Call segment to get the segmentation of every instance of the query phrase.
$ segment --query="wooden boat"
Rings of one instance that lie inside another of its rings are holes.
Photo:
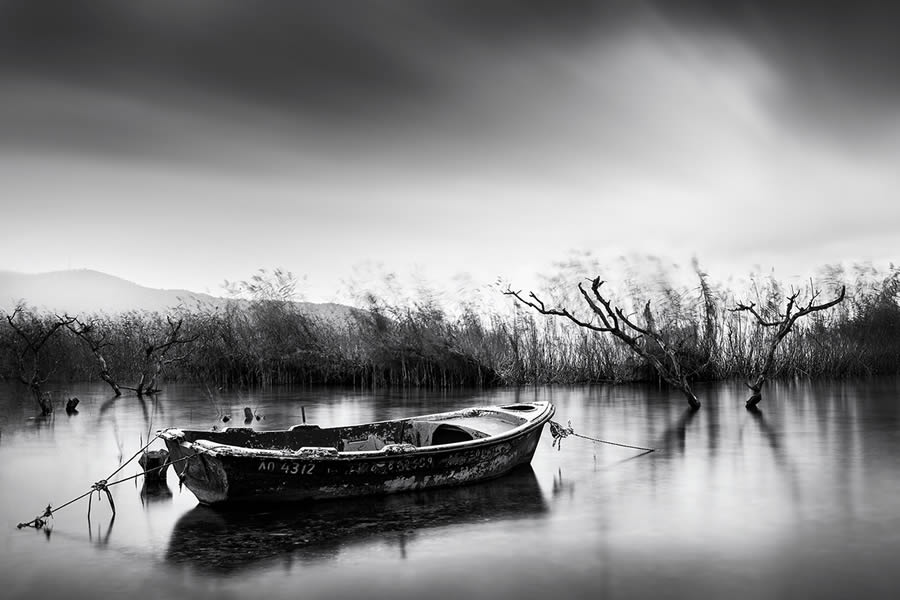
[[[202,504],[312,500],[381,494],[465,484],[496,478],[531,460],[544,425],[554,414],[554,406],[546,401],[489,407],[480,407],[402,419],[323,429],[316,425],[298,425],[286,430],[261,432],[246,428],[228,428],[221,431],[200,431],[171,428],[158,432],[167,445],[173,468]]]

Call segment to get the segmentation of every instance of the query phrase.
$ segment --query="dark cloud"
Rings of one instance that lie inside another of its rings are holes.
[[[379,109],[382,104],[425,96],[440,97],[447,74],[439,66],[452,63],[455,50],[472,42],[501,46],[534,41],[536,36],[577,36],[592,28],[600,15],[591,1],[554,2],[551,8],[543,2],[459,2],[270,0],[264,3],[232,0],[162,1],[139,3],[110,0],[10,0],[3,3],[0,25],[1,60],[6,69],[89,85],[124,87],[135,83],[198,87],[262,103],[327,111]]]
[[[160,0],[141,2],[114,0],[0,0],[0,75],[131,96],[182,111],[215,111],[215,98],[268,111],[297,115],[342,127],[388,127],[398,122],[414,127],[416,118],[431,119],[453,110],[455,100],[479,85],[494,86],[488,66],[497,56],[529,57],[529,51],[614,40],[619,33],[660,26],[679,32],[721,35],[755,48],[783,73],[784,96],[777,100],[787,119],[837,129],[861,130],[866,122],[878,124],[883,113],[893,114],[900,99],[900,81],[895,72],[900,60],[900,37],[894,33],[898,9],[889,4],[843,3],[817,4],[812,11],[782,2],[567,0],[551,2],[536,0],[370,0],[366,1],[308,0]],[[18,119],[17,115],[0,115],[0,127]],[[53,131],[77,131],[81,125],[61,125]],[[241,117],[226,110],[224,117]]]
[[[900,11],[893,3],[818,3],[813,9],[786,2],[659,1],[642,3],[622,0],[566,0],[551,2],[535,0],[435,0],[424,2],[411,0],[351,1],[269,0],[262,4],[248,0],[159,0],[152,2],[123,2],[116,0],[3,0],[0,4],[0,58],[7,68],[33,69],[54,76],[112,77],[129,68],[137,75],[163,76],[193,84],[201,83],[253,94],[303,98],[334,89],[340,91],[413,92],[433,75],[420,71],[421,57],[445,55],[459,45],[473,42],[497,48],[551,38],[568,40],[582,36],[593,36],[628,25],[641,16],[654,13],[674,23],[727,32],[751,42],[806,71],[816,67],[848,82],[880,89],[900,87],[894,74],[900,51],[900,37],[894,34]]]

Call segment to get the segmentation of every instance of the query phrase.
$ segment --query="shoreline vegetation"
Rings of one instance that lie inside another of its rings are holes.
[[[48,382],[105,380],[116,393],[130,390],[142,395],[156,392],[168,381],[198,382],[216,388],[283,385],[336,385],[360,387],[417,386],[436,388],[538,384],[661,382],[651,355],[636,355],[614,337],[533,310],[512,298],[491,307],[470,302],[450,311],[435,294],[422,294],[415,300],[391,301],[371,290],[359,294],[360,301],[339,317],[313,317],[297,309],[294,275],[278,269],[260,272],[244,282],[224,284],[231,297],[219,306],[180,306],[167,313],[133,311],[120,314],[64,315],[38,311],[24,304],[0,316],[0,377],[27,385],[40,403],[41,386]],[[738,291],[712,281],[694,262],[690,282],[676,286],[668,276],[623,280],[607,294],[622,311],[643,328],[652,328],[677,357],[689,381],[751,380],[770,359],[770,378],[843,378],[900,373],[900,268],[892,265],[885,271],[863,264],[851,269],[826,268],[820,278],[801,289],[789,288],[771,276],[754,278],[748,288]],[[840,303],[800,319],[768,357],[773,332],[762,322],[779,318],[793,296],[798,304],[835,296],[842,286],[847,294]],[[578,288],[564,274],[548,280],[542,297],[548,307],[565,308],[586,322],[594,316],[579,305]]]

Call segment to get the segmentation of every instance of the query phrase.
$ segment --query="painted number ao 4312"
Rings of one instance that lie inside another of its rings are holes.
[[[296,462],[290,463],[286,462],[278,463],[274,461],[261,461],[257,471],[274,472],[282,472],[288,474],[310,475],[314,472],[316,465],[313,463],[303,464]]]

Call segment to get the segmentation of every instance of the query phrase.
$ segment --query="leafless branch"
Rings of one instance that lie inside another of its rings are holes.
[[[846,290],[846,286],[842,286],[839,294],[832,300],[819,304],[814,304],[821,293],[815,289],[811,290],[810,298],[806,304],[798,309],[798,302],[800,291],[793,291],[788,298],[784,313],[779,315],[780,320],[768,320],[762,317],[755,309],[754,303],[748,304],[739,303],[730,311],[735,312],[748,311],[756,318],[758,324],[764,327],[776,327],[777,329],[770,339],[763,364],[751,382],[746,383],[753,393],[747,403],[748,408],[754,408],[761,400],[761,390],[763,385],[768,378],[772,369],[776,350],[780,342],[789,334],[797,320],[812,313],[825,310],[834,306],[844,300]]]
[[[596,276],[591,282],[589,293],[582,282],[578,283],[578,289],[594,316],[602,325],[598,325],[594,319],[585,320],[576,316],[566,308],[547,308],[546,304],[531,291],[526,299],[521,292],[508,288],[503,294],[511,296],[523,304],[544,315],[563,317],[580,327],[601,333],[610,333],[653,366],[661,378],[684,394],[692,408],[697,409],[700,405],[684,373],[675,350],[670,347],[662,336],[652,328],[650,317],[650,302],[644,307],[648,322],[647,326],[638,325],[601,293],[600,288],[605,282]],[[645,337],[653,340],[665,355],[665,363],[644,342]],[[625,325],[633,334],[623,329],[620,323]]]

